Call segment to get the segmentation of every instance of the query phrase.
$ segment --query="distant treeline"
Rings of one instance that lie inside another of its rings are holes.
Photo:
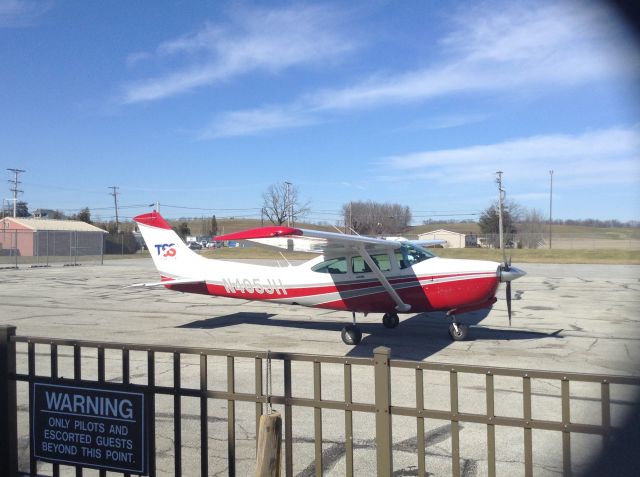
[[[552,224],[579,226],[593,227],[606,228],[640,228],[640,221],[635,220],[623,222],[615,219],[610,220],[590,219],[582,219],[578,220],[574,219],[558,220],[554,219]]]
[[[592,219],[555,219],[551,222],[555,225],[582,226],[600,228],[640,228],[640,221],[635,221],[635,220],[623,222],[615,219],[610,220]],[[423,225],[434,224],[448,224],[471,223],[477,223],[477,220],[469,219],[462,220],[452,219],[430,219],[422,221]]]

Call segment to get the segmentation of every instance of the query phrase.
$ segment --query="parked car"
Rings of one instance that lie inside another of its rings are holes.
[[[190,242],[189,244],[188,242],[188,247],[192,250],[201,250],[202,248],[202,247],[199,243],[195,242]]]

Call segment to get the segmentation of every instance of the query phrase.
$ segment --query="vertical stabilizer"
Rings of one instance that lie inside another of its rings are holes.
[[[168,276],[174,278],[193,276],[195,271],[199,269],[206,259],[198,255],[187,246],[166,221],[157,211],[133,217],[137,224],[156,267],[162,276]]]

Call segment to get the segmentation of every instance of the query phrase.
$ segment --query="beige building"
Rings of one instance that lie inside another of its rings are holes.
[[[477,236],[473,234],[464,234],[442,229],[428,232],[419,235],[419,240],[446,240],[445,248],[458,248],[473,247],[477,246]]]

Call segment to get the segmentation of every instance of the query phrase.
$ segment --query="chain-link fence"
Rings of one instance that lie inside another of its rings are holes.
[[[553,233],[551,236],[547,233],[531,233],[529,234],[504,234],[504,243],[506,248],[542,248],[565,249],[613,249],[640,250],[640,234],[633,235],[605,234],[597,234],[589,235],[574,233]],[[478,234],[477,239],[476,246],[486,248],[499,248],[499,234]]]
[[[77,265],[81,263],[102,263],[104,255],[104,234],[100,232],[60,231],[50,231],[46,230],[40,231],[5,229],[0,232],[0,267],[6,267],[16,268],[20,266],[49,266],[54,264],[63,265]]]

